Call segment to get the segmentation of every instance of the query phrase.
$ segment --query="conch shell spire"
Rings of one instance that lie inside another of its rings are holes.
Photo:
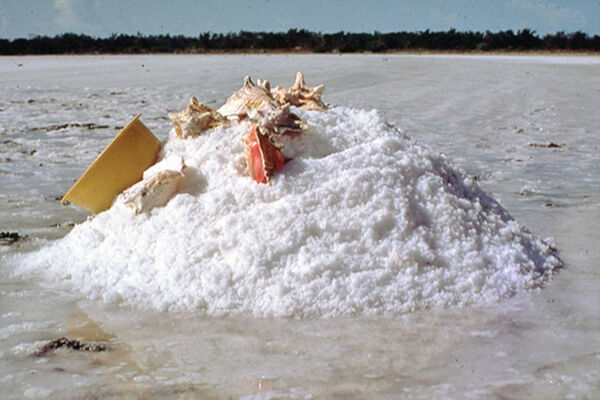
[[[266,81],[259,80],[259,85],[254,84],[250,77],[246,76],[242,87],[228,98],[225,104],[217,110],[220,114],[228,118],[238,119],[242,119],[246,117],[248,108],[256,108],[263,109],[271,107],[277,107],[277,103],[271,98],[270,91],[266,88],[270,88],[270,84]]]
[[[323,111],[329,106],[321,100],[322,95],[324,91],[324,85],[319,85],[313,88],[308,87],[305,83],[303,74],[298,70],[294,84],[288,88],[283,88],[277,87],[271,90],[271,93],[274,99],[280,104],[289,104],[307,110],[312,110]]]
[[[257,79],[257,82],[258,86],[263,88],[266,92],[270,92],[271,88],[270,87],[270,82],[267,80]],[[249,77],[246,78],[250,79]]]

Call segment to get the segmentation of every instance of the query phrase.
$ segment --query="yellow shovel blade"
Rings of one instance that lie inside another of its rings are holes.
[[[126,125],[89,167],[62,199],[61,203],[67,201],[75,204],[94,213],[98,213],[109,208],[117,195],[135,183],[141,180],[143,172],[156,162],[161,143],[154,135],[139,119],[140,113],[130,123]]]

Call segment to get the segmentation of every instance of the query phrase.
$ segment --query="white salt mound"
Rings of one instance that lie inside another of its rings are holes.
[[[194,139],[168,141],[162,157],[183,157],[186,164],[184,188],[165,206],[135,216],[118,201],[110,209],[75,227],[66,237],[20,261],[19,274],[38,273],[51,282],[64,283],[90,297],[148,309],[197,311],[212,315],[249,312],[257,316],[331,316],[358,313],[400,313],[432,306],[462,305],[478,301],[494,301],[523,289],[539,286],[561,263],[554,249],[518,225],[504,209],[461,172],[452,167],[441,157],[389,126],[377,112],[337,107],[321,113],[295,110],[311,127],[303,136],[286,139],[284,153],[292,159],[273,177],[271,185],[258,184],[247,176],[242,140],[251,128],[248,124],[216,129]]]

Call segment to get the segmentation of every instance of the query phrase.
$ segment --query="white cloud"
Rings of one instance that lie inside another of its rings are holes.
[[[70,28],[77,24],[76,14],[74,10],[74,4],[72,0],[54,0],[54,7],[58,14],[55,19],[56,24],[63,28]]]
[[[97,34],[99,28],[102,23],[101,13],[98,12],[102,9],[99,2],[94,0],[54,0],[53,6],[56,13],[54,18],[54,22],[59,31],[68,31],[76,33],[91,34]]]

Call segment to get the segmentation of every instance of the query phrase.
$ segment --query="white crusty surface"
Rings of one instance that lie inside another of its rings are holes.
[[[290,159],[268,185],[259,185],[246,175],[242,140],[250,130],[250,122],[216,129],[193,139],[168,141],[162,157],[182,157],[186,163],[184,186],[166,205],[136,216],[118,205],[75,227],[65,238],[29,256],[20,264],[19,273],[41,273],[50,281],[64,284],[88,296],[137,307],[164,310],[186,310],[210,315],[249,313],[259,316],[327,316],[359,314],[401,313],[434,306],[456,306],[481,301],[493,301],[539,285],[561,264],[554,249],[518,225],[496,201],[439,155],[390,127],[377,112],[335,107],[323,112],[297,111],[311,127],[299,137],[284,137],[284,152]]]

